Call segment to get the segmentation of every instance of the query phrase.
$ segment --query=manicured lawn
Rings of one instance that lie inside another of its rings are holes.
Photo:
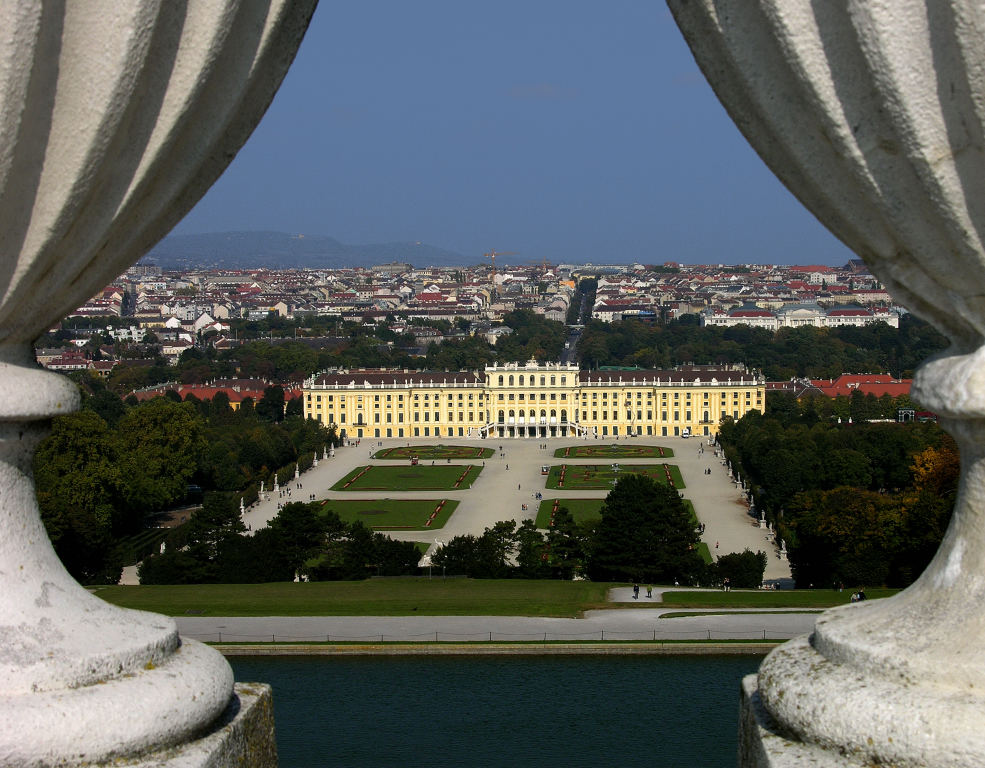
[[[606,592],[613,584],[548,580],[478,580],[433,578],[379,579],[345,582],[279,583],[236,585],[112,586],[96,589],[99,597],[117,605],[171,615],[239,616],[323,616],[482,615],[574,617],[589,609],[605,607]]]
[[[551,524],[551,517],[556,501],[559,506],[567,507],[576,523],[580,523],[590,520],[597,520],[600,516],[600,510],[604,499],[545,499],[540,502],[535,522],[537,527],[543,529],[549,528]]]
[[[712,556],[709,548],[707,543],[703,541],[698,543],[697,548],[698,553],[706,564],[712,564]]]
[[[438,499],[406,500],[381,499],[377,500],[344,500],[330,499],[322,502],[322,511],[335,511],[343,521],[350,522],[361,521],[368,527],[377,530],[429,530],[443,527],[457,506],[459,501]]]
[[[652,458],[658,459],[674,457],[674,452],[671,448],[652,445],[622,444],[617,443],[602,445],[577,445],[555,450],[554,454],[555,458],[589,458],[604,459],[633,458],[637,459]]]
[[[446,445],[410,445],[385,449],[378,452],[373,457],[377,459],[409,460],[416,455],[421,461],[432,460],[485,459],[494,455],[494,449],[481,447]]]
[[[572,499],[544,499],[540,503],[535,521],[537,527],[543,529],[549,528],[552,512],[555,508],[555,503],[559,506],[566,506],[570,511],[575,522],[580,523],[600,519],[600,512],[604,499]],[[711,556],[706,543],[698,542],[699,553],[707,564],[711,562]],[[690,513],[696,527],[697,521],[691,500],[686,499],[682,500]]]
[[[700,608],[709,607],[752,608],[775,608],[790,607],[825,608],[849,603],[852,591],[847,589],[840,593],[833,590],[759,590],[751,591],[667,592],[663,593],[663,604],[667,606]],[[876,599],[891,596],[900,590],[874,588],[865,590],[868,599]]]
[[[382,491],[407,490],[467,490],[482,471],[481,465],[439,464],[441,465],[394,466],[364,465],[356,468],[333,486],[332,490],[359,491],[378,490]]]
[[[546,483],[547,489],[584,490],[611,490],[616,478],[630,473],[646,475],[661,483],[666,483],[668,470],[675,489],[686,488],[677,465],[620,465],[619,472],[615,472],[610,464],[586,465],[571,465],[556,465],[551,467]],[[562,470],[564,475],[562,484]]]

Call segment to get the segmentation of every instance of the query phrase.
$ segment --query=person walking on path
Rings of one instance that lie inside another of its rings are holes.
[[[633,598],[634,600],[638,599],[639,595],[639,592],[640,588],[638,583],[634,583],[633,588]]]
[[[646,597],[648,598],[652,598],[652,585],[648,584],[646,588]]]

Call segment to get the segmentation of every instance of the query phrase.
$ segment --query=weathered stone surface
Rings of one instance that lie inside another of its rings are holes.
[[[133,761],[105,763],[112,766],[124,765],[136,768],[262,768],[276,768],[277,761],[271,691],[268,685],[254,683],[240,683],[235,686],[234,695],[220,721],[208,734],[175,748]]]
[[[183,2],[93,0],[81,3],[0,2],[0,766],[91,764],[182,744],[215,721],[231,700],[233,679],[221,655],[197,643],[181,643],[171,619],[109,606],[80,587],[63,568],[50,545],[38,515],[31,472],[33,451],[48,429],[46,419],[78,408],[78,390],[63,377],[40,370],[33,360],[31,341],[139,258],[189,210],[231,161],[269,104],[294,55],[314,7],[314,0],[218,0]]]
[[[952,521],[934,561],[910,588],[891,599],[828,611],[818,621],[809,641],[795,641],[769,655],[759,673],[758,700],[782,733],[851,760],[899,766],[980,766],[985,742],[979,732],[985,719],[985,363],[985,243],[985,14],[974,0],[874,0],[834,3],[799,0],[668,0],[702,70],[742,132],[778,177],[831,231],[861,256],[897,299],[950,337],[953,347],[923,366],[915,376],[914,399],[938,413],[960,446],[963,472]]]

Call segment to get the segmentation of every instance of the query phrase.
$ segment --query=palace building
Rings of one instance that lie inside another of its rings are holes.
[[[341,436],[353,438],[470,437],[522,438],[714,435],[723,416],[738,419],[751,410],[765,410],[765,379],[741,366],[682,366],[672,370],[621,369],[585,371],[572,364],[530,362],[488,366],[483,372],[449,372],[367,369],[320,373],[306,380],[303,387],[304,415],[337,429]]]

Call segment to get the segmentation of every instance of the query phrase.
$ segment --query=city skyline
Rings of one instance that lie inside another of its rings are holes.
[[[256,133],[217,184],[175,230],[174,234],[258,230],[327,235],[352,244],[417,241],[462,253],[472,263],[492,249],[517,253],[517,260],[628,262],[842,264],[853,256],[780,185],[738,133],[703,78],[665,7],[632,2],[600,10],[587,2],[524,4],[508,2],[491,7],[465,7],[437,0],[411,6],[382,1],[323,5],[316,13],[295,64]]]

